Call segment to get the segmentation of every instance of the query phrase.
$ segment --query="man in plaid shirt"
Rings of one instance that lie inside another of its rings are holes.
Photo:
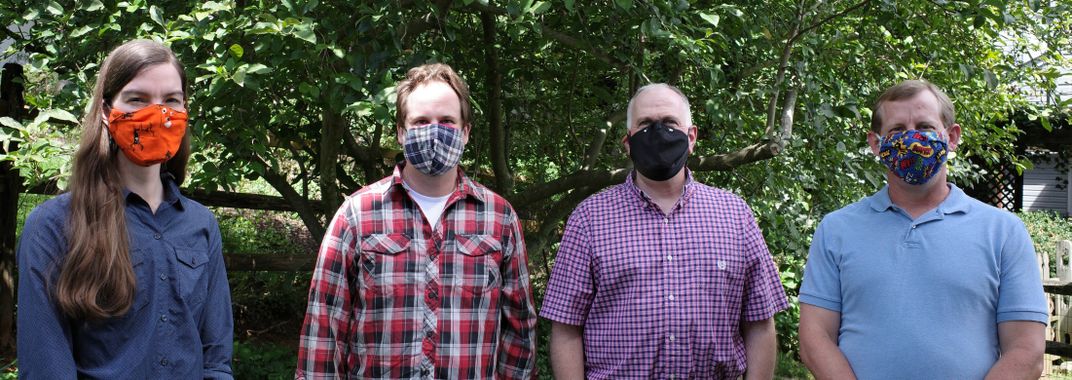
[[[468,89],[463,80],[446,64],[430,64],[411,69],[397,88],[397,138],[406,156],[391,176],[358,191],[346,200],[334,217],[323,240],[313,277],[301,338],[296,379],[347,378],[384,379],[531,379],[534,372],[536,314],[531,299],[526,253],[518,216],[506,200],[468,178],[457,166],[469,136],[471,116]]]
[[[574,211],[566,225],[540,314],[552,321],[551,358],[555,377],[562,380],[587,379],[735,379],[744,374],[746,379],[771,379],[776,357],[776,335],[772,315],[788,306],[779,275],[748,205],[734,194],[696,182],[684,164],[695,143],[697,130],[691,121],[687,99],[677,88],[664,84],[642,86],[630,102],[627,114],[628,130],[622,141],[636,168],[625,181],[585,200]]]

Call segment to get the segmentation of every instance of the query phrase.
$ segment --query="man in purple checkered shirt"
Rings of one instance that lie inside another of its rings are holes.
[[[579,205],[568,220],[540,314],[552,321],[551,348],[552,369],[557,379],[735,379],[744,374],[746,379],[772,379],[776,353],[776,335],[772,315],[788,306],[777,271],[748,205],[734,194],[696,182],[684,165],[695,144],[697,130],[692,124],[687,98],[675,87],[665,84],[650,84],[639,89],[627,109],[628,132],[622,141],[636,168],[623,183],[592,196]]]

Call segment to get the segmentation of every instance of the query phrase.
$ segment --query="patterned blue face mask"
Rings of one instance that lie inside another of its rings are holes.
[[[925,184],[939,172],[947,157],[947,143],[934,131],[905,130],[888,135],[881,140],[879,158],[895,175],[911,185]]]
[[[404,153],[406,160],[420,172],[432,176],[438,176],[456,167],[459,163],[464,147],[463,137],[461,128],[440,124],[431,124],[425,126],[410,128],[406,131],[404,147]]]

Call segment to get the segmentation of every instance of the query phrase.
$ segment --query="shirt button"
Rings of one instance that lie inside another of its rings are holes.
[[[672,294],[668,296],[668,299],[672,301],[674,300],[674,294],[673,296]]]
[[[670,334],[668,338],[670,342],[673,342],[675,340],[675,336]]]
[[[161,273],[159,277],[161,278],[159,279],[166,281],[168,278],[167,274],[163,273]]]
[[[667,255],[667,259],[668,261],[672,261],[672,255]]]
[[[669,378],[670,379],[672,380],[675,379],[675,375],[670,375]]]
[[[162,237],[163,236],[159,233],[154,233],[153,238],[157,240],[160,240]]]
[[[167,366],[169,362],[166,358],[160,360],[160,365],[163,366]]]
[[[168,321],[168,317],[166,315],[162,315],[161,314],[160,319],[162,322],[166,322]]]

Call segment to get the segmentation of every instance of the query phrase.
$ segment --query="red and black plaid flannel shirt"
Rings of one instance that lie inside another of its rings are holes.
[[[485,379],[529,379],[534,376],[536,314],[532,303],[525,247],[518,217],[505,199],[467,178],[460,170],[458,184],[448,200],[437,229],[429,225],[418,206],[403,188],[400,165],[391,176],[358,191],[346,200],[335,215],[323,241],[311,283],[307,312],[302,330],[296,378]]]

